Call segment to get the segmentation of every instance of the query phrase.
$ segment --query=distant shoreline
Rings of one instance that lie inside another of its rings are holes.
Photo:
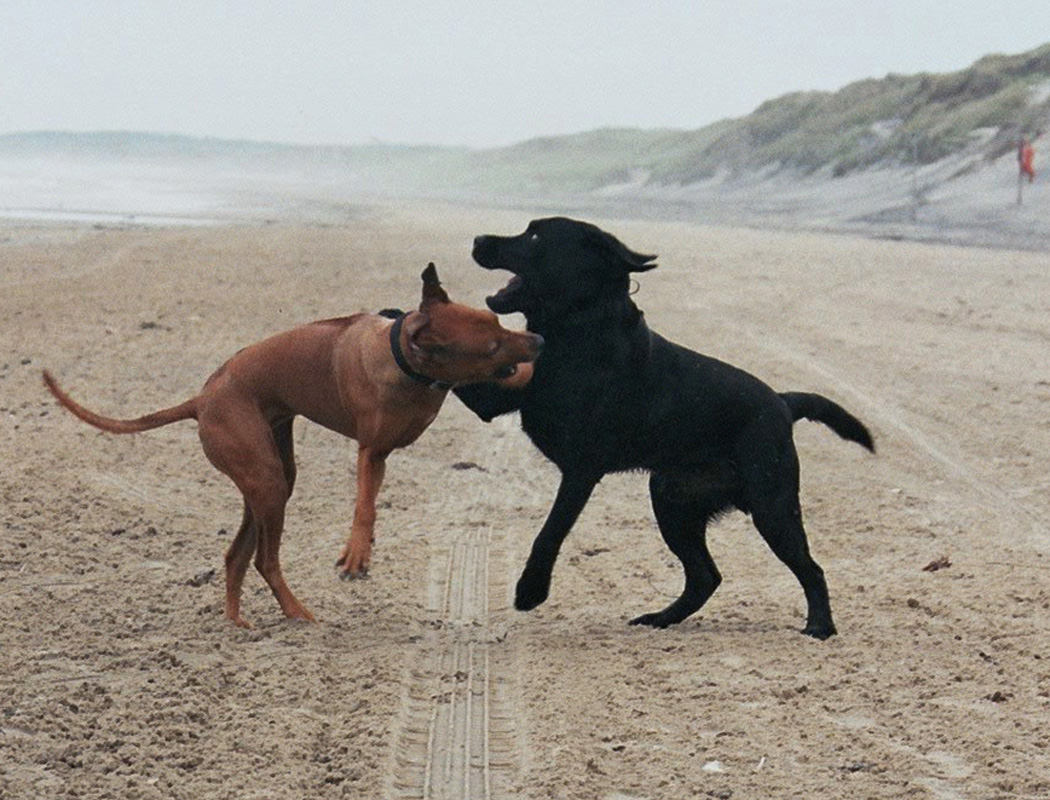
[[[168,160],[95,161],[0,158],[0,180],[6,188],[0,219],[12,224],[46,222],[90,225],[197,226],[291,222],[338,225],[359,216],[363,208],[431,203],[464,207],[521,210],[523,218],[556,214],[627,219],[675,221],[689,224],[841,234],[869,238],[1041,252],[1050,252],[1050,183],[1046,170],[1038,171],[1035,183],[1022,186],[1025,204],[1019,205],[1011,155],[993,162],[965,163],[946,161],[920,170],[899,168],[858,172],[846,177],[778,173],[680,186],[623,185],[598,192],[557,195],[448,191],[411,191],[394,183],[373,183],[330,169],[268,170],[235,162],[181,163]]]
[[[170,226],[207,226],[224,224],[224,220],[212,218],[204,218],[185,216],[158,215],[146,213],[111,213],[92,211],[68,211],[49,209],[0,208],[0,219],[13,221],[70,223],[81,224],[123,224],[165,227]]]

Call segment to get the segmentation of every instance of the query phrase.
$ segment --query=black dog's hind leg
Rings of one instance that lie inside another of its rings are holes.
[[[542,604],[548,597],[553,568],[562,544],[596,486],[598,478],[570,473],[564,474],[554,503],[543,526],[535,539],[525,567],[516,587],[515,608],[521,611],[528,611]]]
[[[837,632],[832,619],[829,596],[823,570],[812,557],[809,551],[797,497],[784,497],[768,504],[763,508],[754,508],[751,513],[754,524],[779,559],[790,568],[803,588],[808,606],[807,623],[802,632],[823,641]]]
[[[837,633],[832,618],[828,590],[823,570],[812,557],[809,550],[798,497],[798,459],[791,445],[774,469],[752,461],[753,467],[750,474],[745,474],[749,508],[754,525],[775,554],[793,573],[803,588],[808,606],[807,623],[802,632],[822,641]]]
[[[685,587],[680,597],[662,611],[642,615],[630,621],[630,625],[644,625],[661,628],[681,622],[703,606],[720,584],[721,576],[708,550],[706,543],[706,527],[709,519],[723,509],[724,503],[719,502],[716,493],[706,495],[684,492],[679,481],[657,474],[650,476],[650,494],[659,529],[668,547],[682,563],[685,575]]]

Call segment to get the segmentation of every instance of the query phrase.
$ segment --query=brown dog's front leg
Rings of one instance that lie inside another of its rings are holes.
[[[376,516],[376,500],[384,478],[386,453],[378,454],[365,446],[359,446],[357,463],[357,493],[354,516],[350,535],[337,562],[343,579],[365,578],[369,568]]]

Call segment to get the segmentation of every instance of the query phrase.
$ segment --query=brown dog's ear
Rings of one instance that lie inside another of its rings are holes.
[[[419,358],[424,358],[426,354],[420,341],[421,335],[425,334],[427,328],[430,322],[429,316],[425,313],[421,311],[407,316],[404,324],[404,328],[410,350]]]
[[[442,287],[434,263],[430,262],[421,275],[423,283],[421,308],[427,304],[436,302],[445,303],[449,303],[450,299]]]

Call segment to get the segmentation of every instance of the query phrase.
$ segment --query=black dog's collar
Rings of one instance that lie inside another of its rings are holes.
[[[408,361],[400,345],[400,334],[407,315],[403,313],[396,317],[390,331],[390,343],[392,354],[398,366],[409,378],[418,383],[432,389],[447,390],[453,388],[455,384],[433,379],[414,369]],[[380,312],[382,316],[389,316],[385,309],[384,312]]]

